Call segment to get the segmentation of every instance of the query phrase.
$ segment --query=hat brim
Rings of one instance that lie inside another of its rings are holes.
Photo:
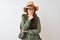
[[[23,8],[23,11],[26,12],[26,8],[27,9],[31,7],[27,7],[27,6]],[[38,6],[33,6],[35,7],[35,11],[37,11],[39,9]]]

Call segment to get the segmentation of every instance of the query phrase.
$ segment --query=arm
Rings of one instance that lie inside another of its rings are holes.
[[[38,22],[37,27],[39,28],[32,30],[27,30],[27,33],[32,34],[37,34],[41,32],[41,28],[40,19],[38,17]]]
[[[31,22],[32,21],[27,19],[26,22],[24,18],[26,17],[24,17],[25,13],[24,15],[23,13],[21,22],[20,26],[21,24],[20,29],[25,30],[28,28],[29,28]]]

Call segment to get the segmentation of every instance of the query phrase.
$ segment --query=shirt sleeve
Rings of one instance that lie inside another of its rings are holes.
[[[32,34],[39,34],[41,32],[41,28],[40,19],[38,17],[38,21],[37,26],[39,28],[31,30],[27,30],[27,33]]]
[[[22,19],[20,25],[20,29],[23,30],[27,30],[27,28],[29,28],[31,22],[32,21],[27,19],[25,22],[25,18],[23,14],[22,16]]]

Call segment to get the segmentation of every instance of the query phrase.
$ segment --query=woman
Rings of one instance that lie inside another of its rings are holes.
[[[33,4],[35,3],[31,2],[28,2],[26,7],[24,7],[24,12],[26,12],[26,14],[22,14],[22,18],[21,22],[20,27],[21,32],[26,33],[25,39],[24,37],[22,40],[41,40],[39,34],[41,31],[41,27],[40,20],[36,13],[36,12],[38,9],[38,7]]]

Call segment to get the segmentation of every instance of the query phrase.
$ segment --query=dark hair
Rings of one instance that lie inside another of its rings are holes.
[[[34,11],[33,18],[32,20],[31,18],[31,23],[29,28],[32,29],[36,29],[37,27],[37,16]],[[28,13],[27,14],[28,16]]]

